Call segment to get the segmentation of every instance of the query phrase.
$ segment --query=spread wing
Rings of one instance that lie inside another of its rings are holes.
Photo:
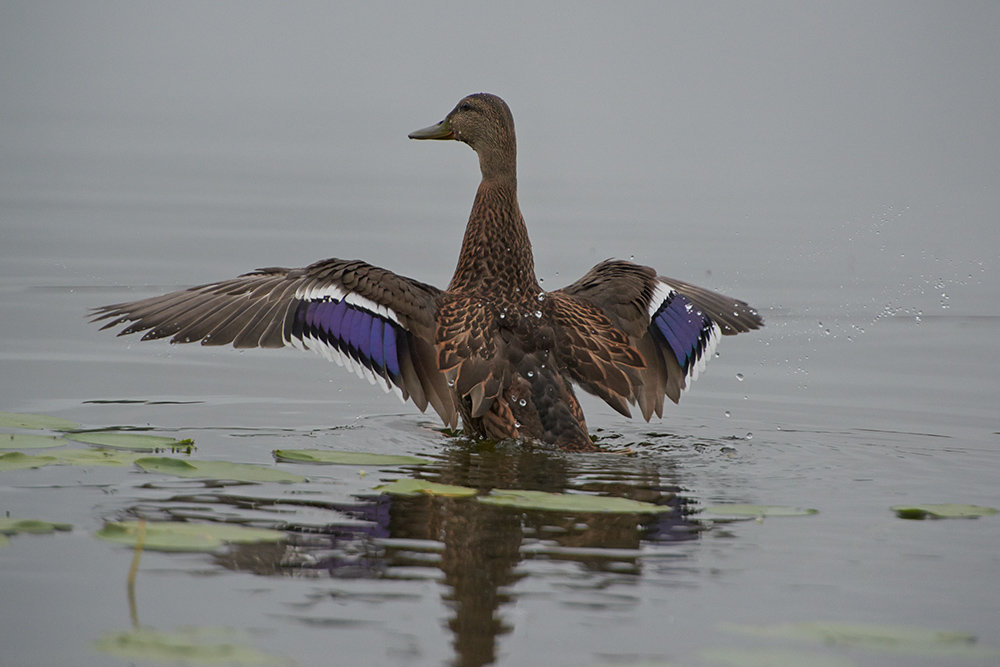
[[[231,279],[140,300],[95,308],[92,321],[106,321],[104,329],[131,322],[118,335],[145,332],[142,341],[169,337],[172,343],[200,342],[204,345],[232,345],[237,348],[289,346],[316,351],[406,399],[411,399],[422,411],[430,403],[446,424],[457,425],[457,412],[443,373],[438,371],[433,343],[434,319],[439,289],[356,260],[328,259],[301,269],[265,268]]]
[[[630,382],[627,387],[619,381],[612,401],[593,387],[600,387],[600,374],[611,374],[596,363],[586,364],[579,361],[600,359],[605,343],[594,344],[594,336],[587,336],[587,321],[583,318],[563,317],[563,327],[577,330],[580,343],[570,348],[569,355],[578,361],[568,367],[575,381],[589,391],[602,397],[623,414],[629,414],[625,401],[638,404],[644,417],[662,416],[663,396],[677,402],[689,381],[695,380],[713,353],[722,335],[730,335],[759,328],[764,322],[757,312],[746,303],[688,283],[657,275],[653,269],[622,261],[606,261],[596,266],[578,281],[555,293],[563,299],[588,305],[604,316],[642,358],[639,368],[622,356],[610,363]],[[607,336],[603,334],[595,337],[599,342]]]

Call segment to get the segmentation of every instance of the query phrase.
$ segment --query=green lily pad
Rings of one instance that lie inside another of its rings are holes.
[[[660,513],[672,511],[670,507],[618,497],[600,496],[576,493],[553,493],[528,490],[494,489],[489,495],[479,498],[480,502],[492,505],[521,509],[583,513]]]
[[[136,459],[143,457],[144,453],[119,450],[97,449],[66,449],[54,453],[60,464],[68,465],[87,466],[123,466],[132,465]]]
[[[139,458],[145,457],[144,453],[117,450],[97,449],[63,449],[48,455],[37,456],[27,455],[20,452],[10,452],[0,455],[0,470],[8,470],[36,468],[48,465],[105,466],[124,466],[131,465]]]
[[[750,625],[722,624],[722,629],[750,636],[774,639],[807,641],[866,650],[876,650],[900,654],[973,659],[1000,659],[1000,649],[977,645],[977,638],[970,633],[935,630],[917,627],[838,622],[803,622],[768,625]]]
[[[57,447],[69,443],[61,436],[57,436],[34,434],[8,433],[6,434],[0,434],[0,449],[18,450]]]
[[[283,531],[254,528],[236,525],[213,523],[163,522],[146,522],[143,548],[149,550],[175,552],[192,552],[213,551],[229,543],[277,542],[285,539],[286,535]],[[135,547],[138,535],[139,521],[127,521],[125,522],[107,522],[103,528],[96,533],[97,537],[110,541]]]
[[[790,517],[807,516],[817,514],[819,510],[813,509],[780,506],[745,504],[737,504],[721,504],[707,507],[702,510],[702,515],[709,515],[705,518],[715,518],[739,520],[744,520],[767,517]]]
[[[222,461],[184,459],[164,457],[143,457],[135,460],[135,464],[147,472],[160,473],[187,478],[226,480],[240,482],[270,482],[293,483],[306,481],[305,477],[292,473],[261,465],[237,463]]]
[[[699,658],[711,664],[723,665],[727,667],[801,667],[805,665],[812,667],[857,667],[858,663],[846,657],[821,653],[813,651],[751,648],[719,648],[699,651]]]
[[[189,439],[182,440],[164,436],[158,436],[120,431],[96,431],[68,434],[69,438],[78,442],[113,448],[144,452],[152,452],[168,449],[189,448],[193,445],[193,441]]]
[[[67,431],[78,428],[79,424],[65,419],[44,415],[24,413],[18,413],[0,412],[0,426],[33,430],[42,430]]]
[[[922,504],[918,505],[894,506],[890,508],[899,518],[920,520],[925,519],[968,518],[996,515],[999,511],[994,508],[974,505],[956,504]]]
[[[0,518],[0,534],[7,535],[13,535],[21,533],[42,534],[52,533],[56,531],[67,531],[72,530],[72,525],[64,523],[57,523],[33,519],[22,519]]]
[[[160,632],[150,629],[139,628],[127,631],[107,633],[94,643],[95,648],[131,662],[156,662],[191,665],[263,665],[274,666],[295,664],[290,660],[260,651],[255,648],[237,643],[242,639],[231,631],[198,628],[184,629],[170,633]]]
[[[417,457],[401,455],[388,455],[358,452],[310,449],[300,450],[283,450],[279,449],[272,452],[276,460],[290,462],[321,464],[381,466],[404,465],[413,465],[429,463],[429,460]]]
[[[474,495],[478,492],[474,488],[462,486],[437,483],[419,479],[405,478],[375,487],[375,490],[394,495],[411,496],[422,495],[431,495],[449,497],[466,497]]]
[[[48,465],[58,464],[59,460],[54,456],[38,456],[26,455],[20,452],[9,452],[4,454],[0,454],[0,471],[7,470],[14,470],[36,468]]]

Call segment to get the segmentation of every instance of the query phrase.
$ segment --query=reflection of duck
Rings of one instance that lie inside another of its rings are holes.
[[[478,93],[462,99],[441,123],[410,134],[413,139],[452,139],[468,143],[479,155],[482,177],[469,220],[455,274],[444,291],[357,260],[326,259],[301,269],[266,268],[232,279],[133,302],[99,307],[96,319],[110,319],[109,327],[132,320],[121,334],[146,331],[143,340],[172,336],[171,341],[219,345],[312,348],[412,400],[422,411],[429,403],[447,425],[455,426],[460,415],[465,429],[476,437],[534,439],[572,450],[595,449],[571,386],[574,382],[627,416],[636,403],[646,419],[662,414],[664,395],[675,401],[708,360],[720,336],[759,328],[763,319],[745,303],[683,282],[658,276],[653,269],[622,261],[604,261],[570,286],[550,293],[542,290],[535,275],[531,246],[516,196],[516,151],[513,118],[506,104],[496,96]]]
[[[550,591],[557,606],[575,603],[581,591],[593,590],[592,604],[637,605],[640,598],[602,593],[608,582],[632,578],[640,586],[645,572],[687,567],[688,552],[671,550],[670,546],[698,538],[697,525],[684,513],[677,470],[671,458],[614,456],[576,457],[512,443],[456,443],[443,449],[433,462],[414,468],[410,473],[437,482],[487,489],[526,489],[626,497],[671,507],[672,511],[651,515],[551,511],[490,505],[469,497],[361,495],[346,502],[336,496],[323,498],[281,495],[274,498],[203,492],[170,500],[185,507],[198,506],[206,517],[216,505],[219,516],[239,519],[243,511],[259,518],[269,511],[293,534],[294,547],[268,544],[239,544],[214,557],[220,566],[270,576],[278,575],[342,580],[379,579],[379,588],[316,585],[300,608],[301,618],[310,625],[329,621],[329,608],[317,603],[331,595],[340,612],[349,614],[354,623],[372,616],[391,633],[394,623],[413,623],[397,603],[419,598],[425,610],[427,596],[437,589],[448,609],[447,624],[454,649],[453,665],[493,665],[504,635],[524,626],[525,615],[510,613],[519,600],[538,596],[539,591]],[[393,607],[365,606],[373,600],[391,603]],[[439,581],[440,589],[424,587],[420,581]],[[297,513],[300,507],[310,507],[310,513]]]

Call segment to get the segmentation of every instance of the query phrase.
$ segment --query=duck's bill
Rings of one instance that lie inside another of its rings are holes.
[[[411,132],[408,137],[412,139],[428,139],[447,140],[454,139],[455,137],[450,125],[450,122],[446,119],[434,125]]]

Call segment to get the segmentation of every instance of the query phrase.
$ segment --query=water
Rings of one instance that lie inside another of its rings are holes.
[[[761,309],[767,328],[721,341],[719,356],[663,421],[625,420],[595,398],[582,401],[591,428],[612,453],[571,455],[515,445],[482,446],[447,437],[432,419],[321,359],[289,350],[239,351],[119,339],[86,322],[87,308],[232,276],[265,265],[300,266],[327,256],[358,257],[442,287],[450,277],[476,182],[475,159],[465,146],[406,142],[406,132],[437,120],[477,80],[443,100],[438,90],[361,102],[325,92],[301,109],[284,100],[258,108],[236,93],[256,90],[237,68],[207,109],[188,102],[158,108],[163,88],[118,86],[138,60],[101,60],[99,44],[71,43],[85,63],[103,62],[122,97],[74,98],[57,114],[44,96],[6,96],[0,142],[0,411],[54,414],[94,427],[130,426],[196,440],[197,457],[272,465],[308,476],[307,484],[217,485],[109,468],[54,467],[0,473],[0,512],[74,524],[69,534],[13,537],[0,551],[0,648],[3,665],[126,665],[91,646],[100,636],[138,624],[166,632],[189,626],[235,630],[242,642],[306,665],[396,664],[425,665],[714,664],[712,650],[797,652],[789,664],[811,664],[823,658],[859,665],[995,664],[995,658],[892,651],[741,634],[731,626],[841,621],[963,632],[996,651],[1000,519],[905,522],[888,509],[899,504],[951,502],[1000,507],[997,341],[1000,337],[996,188],[983,186],[996,171],[995,134],[970,132],[984,106],[935,96],[931,107],[885,93],[912,117],[863,127],[857,144],[840,142],[826,163],[796,143],[764,169],[746,154],[762,146],[732,126],[720,137],[700,125],[647,127],[648,144],[598,132],[597,160],[576,141],[607,120],[592,99],[574,98],[555,128],[542,81],[526,85],[513,109],[522,140],[521,199],[546,290],[570,283],[601,258],[630,256],[663,272],[743,298]],[[143,553],[132,601],[125,586],[133,552],[93,538],[104,521],[138,516],[274,526],[289,534],[287,544],[237,547],[212,555]],[[511,511],[460,499],[380,496],[372,487],[406,475],[474,487],[596,492],[669,505],[674,511],[652,518]],[[272,449],[322,448],[421,455],[431,463],[413,468],[273,464]],[[723,502],[817,509],[811,516],[719,523],[701,510]],[[949,121],[926,144],[926,107]],[[170,76],[166,65],[149,80],[205,91]],[[656,142],[669,140],[680,162],[664,158]],[[715,136],[706,154],[690,142],[694,136]],[[895,34],[879,29],[860,54]],[[165,48],[162,63],[196,56]],[[961,49],[978,45],[967,25]],[[747,164],[724,159],[727,143]],[[894,15],[875,24],[895,28],[902,16]],[[153,30],[152,44],[175,40]]]

